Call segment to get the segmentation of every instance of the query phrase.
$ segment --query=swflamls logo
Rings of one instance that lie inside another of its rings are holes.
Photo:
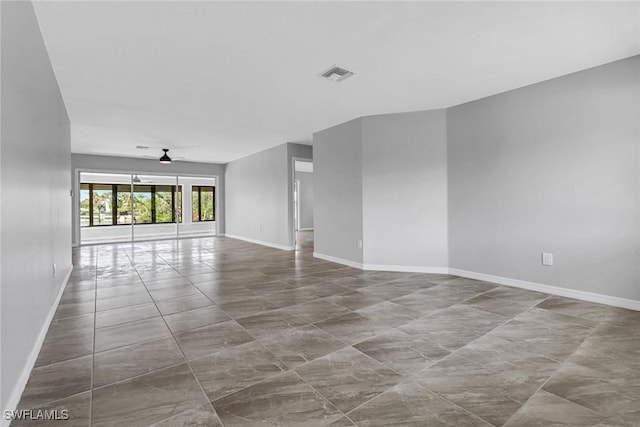
[[[4,420],[69,420],[69,411],[66,409],[57,410],[37,409],[32,409],[28,410],[4,410]]]

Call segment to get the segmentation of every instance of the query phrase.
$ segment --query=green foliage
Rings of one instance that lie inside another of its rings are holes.
[[[151,223],[151,211],[152,213],[151,204],[151,193],[139,193],[134,193],[134,204],[135,224],[146,224]]]
[[[172,222],[172,217],[171,192],[156,192],[156,207],[156,223],[165,223]]]
[[[201,191],[201,221],[213,220],[215,219],[214,214],[214,203],[213,192],[207,191]]]

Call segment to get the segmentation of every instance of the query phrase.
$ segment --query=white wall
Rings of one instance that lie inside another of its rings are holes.
[[[299,190],[299,228],[303,230],[306,229],[311,229],[314,227],[313,222],[313,205],[314,201],[313,184],[313,172],[305,172],[295,171],[295,178],[299,183],[298,192]]]
[[[313,134],[314,158],[314,251],[318,256],[336,258],[360,265],[363,261],[363,252],[356,243],[363,238],[362,139],[362,119],[356,119]]]
[[[418,112],[363,117],[362,143],[363,195],[364,264],[369,268],[391,268],[418,271],[442,271],[448,264],[447,209],[447,164],[446,113],[444,109]]]
[[[225,177],[226,181],[226,233],[229,235],[287,247],[292,245],[288,237],[288,183],[287,150],[286,143],[235,161],[227,164]]]
[[[609,64],[448,109],[450,265],[459,269],[619,297],[640,300],[640,175],[640,56]],[[555,266],[541,266],[542,251],[554,253]]]
[[[226,181],[226,235],[288,250],[294,249],[293,218],[293,181],[294,177],[293,158],[312,158],[312,148],[306,145],[291,143],[286,143],[227,164],[225,177]]]
[[[354,120],[314,134],[316,253],[369,268],[420,271],[452,271],[456,273],[634,308],[640,300],[640,87],[640,56],[630,58],[448,109],[367,117]],[[556,264],[551,267],[541,265],[541,252],[553,252]],[[355,241],[363,236],[363,254],[356,249]]]
[[[361,264],[368,269],[444,272],[448,265],[446,112],[442,110],[371,116],[348,122],[314,134],[315,253]],[[363,248],[358,250],[357,239],[363,239]]]
[[[58,295],[71,269],[71,258],[70,137],[69,119],[44,45],[32,6],[30,2],[1,2],[1,61],[2,111],[0,140],[2,216],[1,223],[2,270],[1,277],[1,409],[14,409],[33,365],[40,341],[43,337],[56,304]],[[53,263],[57,264],[57,275],[53,277]]]
[[[156,160],[77,154],[71,154],[71,172],[74,191],[72,216],[73,226],[73,244],[79,244],[79,233],[80,229],[77,206],[79,206],[78,192],[79,188],[79,171],[98,171],[120,173],[134,173],[156,175],[166,174],[175,176],[180,175],[186,179],[190,176],[213,176],[217,177],[216,188],[216,219],[219,234],[225,234],[225,212],[224,208],[225,198],[225,191],[224,178],[226,166],[218,164],[187,162],[175,161],[168,165],[160,163]]]

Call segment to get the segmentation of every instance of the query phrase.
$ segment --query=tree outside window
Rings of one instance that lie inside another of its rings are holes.
[[[215,186],[192,186],[192,222],[211,221],[215,221]]]

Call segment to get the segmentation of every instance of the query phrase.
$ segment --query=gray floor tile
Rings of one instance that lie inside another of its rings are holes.
[[[269,335],[265,337],[259,337],[259,342],[272,352],[290,368],[293,368],[338,350],[348,345],[313,325],[308,325],[293,329],[289,329],[273,335]]]
[[[409,383],[404,383],[394,387],[366,403],[348,414],[349,418],[361,426],[428,426],[457,427],[461,426],[476,427],[491,427],[491,424],[471,415],[460,408],[442,399],[434,394],[415,384]]]
[[[38,367],[33,370],[23,393],[18,408],[33,408],[54,401],[60,400],[91,389],[91,380],[92,362],[93,356],[89,355],[76,359]]]
[[[98,298],[96,302],[96,311],[100,311],[111,310],[124,307],[138,305],[152,302],[151,298],[146,290],[142,289],[142,291],[137,293]]]
[[[218,301],[216,304],[228,314],[235,318],[240,318],[249,316],[263,312],[276,309],[279,307],[264,298],[256,297],[251,297],[240,300]]]
[[[232,425],[437,426],[551,426],[590,425],[604,427],[637,425],[640,418],[640,312],[595,304],[451,275],[364,271],[313,258],[313,239],[301,238],[299,251],[282,251],[223,237],[80,247],[73,251],[74,269],[23,395],[20,407],[69,408],[73,419],[60,425],[89,426],[91,414],[94,425],[174,427],[179,425],[210,426]]]
[[[165,420],[153,424],[148,427],[174,427],[178,426],[201,427],[221,427],[223,426],[217,415],[213,410],[210,405],[204,405],[198,408],[188,410]]]
[[[347,348],[335,352],[304,365],[296,368],[296,372],[339,409],[344,412],[348,412],[400,382],[402,377],[382,364],[366,356],[353,348]]]
[[[547,359],[534,360],[525,366],[511,363],[499,359],[488,362],[480,362],[460,356],[456,353],[418,373],[411,380],[442,396],[460,407],[494,425],[502,425],[519,409],[522,404],[542,386],[550,374],[549,367],[555,367],[554,362]]]
[[[312,427],[329,425],[343,416],[340,412],[294,372],[290,371],[256,384],[236,393],[213,402],[214,407],[226,427],[243,426],[251,427],[267,423],[276,426],[289,426]]]
[[[336,317],[353,312],[346,307],[335,304],[325,299],[318,299],[313,301],[306,303],[288,307],[285,310],[290,313],[302,318],[306,320],[310,323],[315,323],[334,317]]]
[[[160,369],[185,362],[185,358],[172,336],[156,340],[132,345],[100,353],[94,354],[93,387],[96,388],[145,374]]]
[[[29,408],[34,410],[57,411],[60,417],[64,417],[63,411],[66,411],[66,415],[69,419],[48,419],[50,420],[37,419],[38,413],[34,412],[33,414],[36,419],[28,420],[14,420],[11,424],[12,427],[41,427],[45,425],[49,427],[89,427],[91,422],[90,416],[91,414],[91,392],[87,391],[76,395],[43,405],[39,405],[34,408]]]
[[[95,321],[96,329],[98,329],[116,325],[148,319],[161,316],[154,303],[153,302],[140,305],[127,307],[105,311],[97,312],[95,316]]]
[[[181,285],[169,287],[158,289],[153,289],[149,290],[150,295],[155,301],[159,301],[174,298],[192,295],[197,294],[201,294],[198,288],[192,285],[188,284],[186,285]]]
[[[50,326],[35,365],[36,367],[93,354],[94,314],[88,314],[75,317],[63,319],[53,320]]]
[[[353,292],[336,295],[332,296],[325,299],[336,304],[344,306],[352,310],[356,310],[379,303],[384,302],[384,299],[378,297],[364,292],[352,291]]]
[[[194,360],[190,364],[194,373],[199,380],[208,397],[212,401],[218,399],[256,383],[278,374],[285,370],[285,366],[278,358],[257,342],[253,341],[239,346],[222,350],[211,355]]]
[[[376,322],[358,313],[353,312],[344,315],[326,320],[315,324],[318,327],[339,339],[349,344],[354,344],[380,334],[391,332],[392,328]]]
[[[455,350],[465,345],[504,323],[509,318],[481,310],[465,305],[456,305],[438,311],[430,315],[408,323],[398,328],[411,335],[423,336],[449,350]]]
[[[386,301],[381,303],[365,307],[356,311],[358,313],[373,320],[386,325],[394,327],[398,327],[417,319],[423,315],[418,312],[390,301]]]
[[[633,311],[614,307],[556,296],[552,296],[538,304],[536,307],[558,313],[599,322],[613,319],[617,316],[626,314]]]
[[[541,390],[532,396],[530,400],[513,416],[505,426],[512,427],[542,427],[581,426],[585,427],[596,426],[605,426],[605,418],[585,408],[554,395]]]
[[[54,319],[59,319],[73,317],[91,313],[95,312],[95,303],[92,299],[91,301],[78,302],[74,302],[60,303],[58,307],[54,316]]]
[[[359,343],[353,346],[357,349],[401,374],[405,376],[411,376],[430,365],[450,354],[448,350],[423,337],[409,335],[400,331],[396,331],[380,335]]]
[[[175,337],[187,358],[191,360],[232,347],[246,343],[255,339],[249,333],[236,322],[232,320],[179,333],[175,335]]]
[[[231,319],[222,309],[214,305],[205,307],[181,312],[164,316],[165,321],[173,333],[176,333],[205,326],[227,321]]]
[[[301,318],[293,315],[286,311],[282,310],[272,310],[255,315],[237,319],[237,322],[256,338],[260,338],[286,330],[307,324],[307,322]]]
[[[163,337],[169,336],[170,332],[162,318],[153,318],[140,321],[117,325],[96,330],[95,337],[95,351],[100,352],[130,345]]]
[[[165,420],[182,413],[199,408],[207,404],[207,399],[189,368],[186,364],[176,366],[157,371],[131,380],[94,390],[93,395],[92,425],[97,427],[110,426],[116,426],[141,427]]]
[[[156,302],[157,307],[163,316],[212,305],[214,304],[205,296],[199,293],[197,294],[168,299]]]
[[[319,298],[316,294],[304,288],[297,288],[295,289],[291,289],[269,293],[265,298],[271,303],[279,307],[285,307],[305,303]]]

